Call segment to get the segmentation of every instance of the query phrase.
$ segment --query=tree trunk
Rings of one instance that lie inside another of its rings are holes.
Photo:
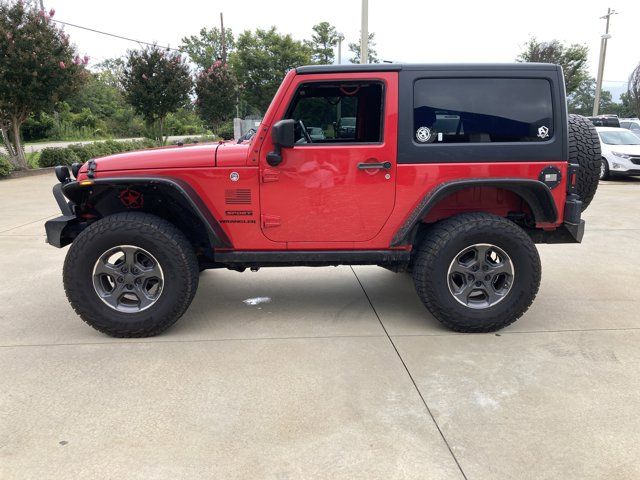
[[[13,117],[11,122],[12,138],[7,138],[7,148],[9,151],[11,161],[17,169],[24,170],[28,169],[25,152],[21,142],[20,133],[21,122],[19,122],[17,118]]]

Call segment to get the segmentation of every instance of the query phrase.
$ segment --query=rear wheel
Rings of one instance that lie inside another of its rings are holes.
[[[195,294],[198,282],[198,263],[191,246],[183,234],[167,221],[152,215],[141,213],[120,213],[102,219],[87,227],[73,242],[65,260],[63,275],[65,289],[70,303],[84,321],[99,331],[115,337],[143,337],[156,335],[171,326],[186,310]]]
[[[442,323],[453,330],[463,332],[486,332],[498,330],[514,322],[529,308],[537,293],[541,277],[541,265],[537,250],[530,238],[522,229],[509,220],[493,215],[481,213],[471,213],[455,216],[436,224],[418,248],[413,269],[413,277],[418,295],[429,311]]]

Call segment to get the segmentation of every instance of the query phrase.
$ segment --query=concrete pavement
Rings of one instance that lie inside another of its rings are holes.
[[[53,175],[0,181],[0,479],[94,478],[269,479],[634,479],[640,477],[640,301],[636,292],[640,257],[634,254],[640,241],[640,180],[604,182],[586,214],[587,232],[582,245],[542,245],[543,284],[533,307],[523,318],[497,335],[461,335],[445,330],[422,308],[408,276],[373,267],[266,269],[255,272],[205,271],[192,306],[173,328],[157,338],[130,340],[107,338],[84,324],[67,304],[60,280],[65,251],[44,244],[43,220],[58,214],[51,192]],[[259,297],[269,298],[269,302],[244,302]]]

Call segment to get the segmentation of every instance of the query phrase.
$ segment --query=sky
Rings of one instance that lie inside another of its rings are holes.
[[[434,2],[425,0],[369,0],[369,32],[375,32],[376,49],[381,60],[428,63],[435,62],[512,62],[532,35],[543,41],[555,38],[568,43],[583,43],[589,46],[589,70],[596,77],[601,36],[604,32],[605,21],[601,18],[610,7],[621,13],[612,16],[604,77],[606,87],[626,87],[626,80],[640,60],[638,28],[640,24],[640,0],[613,0],[609,2],[590,0],[459,0]],[[348,58],[347,43],[357,41],[360,28],[361,0],[260,0],[223,1],[215,0],[138,0],[99,2],[87,0],[43,0],[46,9],[55,8],[55,19],[171,47],[179,47],[182,37],[195,34],[203,27],[219,26],[219,14],[223,11],[225,26],[237,34],[246,29],[267,28],[273,25],[297,39],[309,38],[313,24],[326,20],[347,37],[343,45],[343,62]],[[80,53],[89,55],[94,63],[125,54],[127,49],[138,48],[139,44],[100,35],[70,27],[65,27]]]

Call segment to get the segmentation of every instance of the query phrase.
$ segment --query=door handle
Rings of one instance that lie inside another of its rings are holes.
[[[392,166],[391,162],[387,161],[383,162],[361,163],[358,164],[358,170],[379,169],[384,169],[389,170]]]

